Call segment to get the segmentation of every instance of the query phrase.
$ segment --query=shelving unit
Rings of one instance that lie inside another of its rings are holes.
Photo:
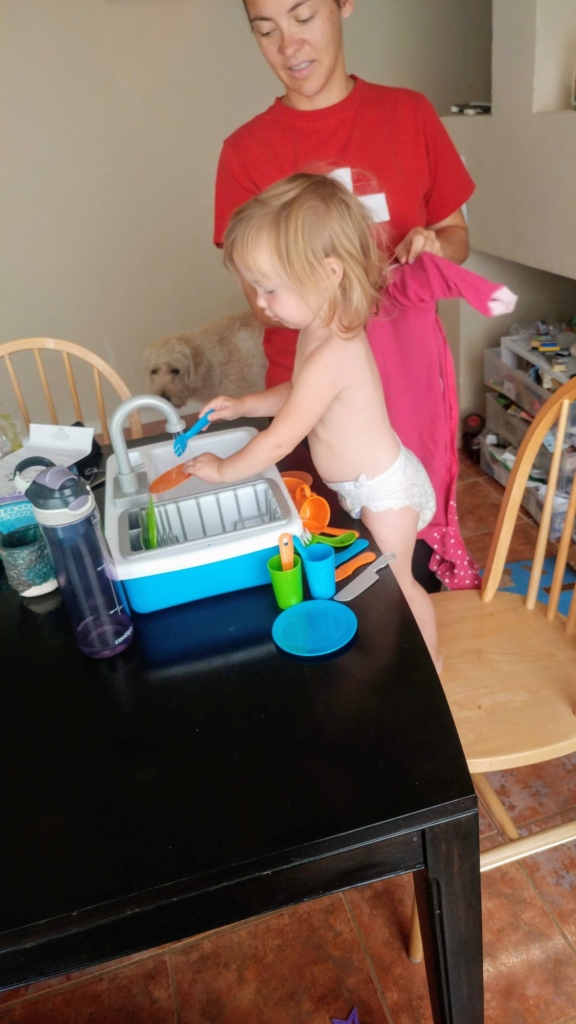
[[[567,357],[567,371],[552,370],[550,361],[537,350],[530,348],[530,338],[526,336],[503,337],[499,348],[485,350],[484,364],[485,368],[484,381],[491,390],[486,394],[486,431],[481,439],[480,462],[482,468],[505,487],[511,469],[505,463],[515,455],[532,419],[540,410],[552,393],[536,383],[527,371],[531,365],[542,369],[560,385],[568,381],[576,371],[576,359]],[[566,450],[562,457],[550,533],[550,540],[556,540],[561,535],[570,486],[576,469],[576,412],[573,407],[566,437]],[[547,444],[543,445],[534,463],[534,477],[525,492],[522,504],[537,521],[541,519],[545,490],[555,438],[552,432]],[[518,410],[522,410],[530,418],[523,418],[519,413],[511,414],[499,400],[498,395],[505,396]],[[498,445],[489,444],[486,437],[492,433],[497,434]]]

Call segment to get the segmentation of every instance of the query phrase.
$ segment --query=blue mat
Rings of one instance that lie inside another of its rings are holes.
[[[501,586],[499,590],[525,595],[527,591],[532,564],[530,560],[506,563],[504,570],[503,581],[508,582],[505,573],[511,581],[511,585]],[[553,556],[545,559],[537,600],[544,604],[548,603],[555,560]],[[573,587],[576,580],[576,572],[567,566],[560,596],[558,609],[560,613],[566,615],[568,611]]]

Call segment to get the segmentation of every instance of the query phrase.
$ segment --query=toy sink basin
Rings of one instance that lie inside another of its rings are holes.
[[[154,503],[160,546],[146,551],[142,545],[138,508],[116,508],[113,499],[117,463],[114,455],[107,460],[106,475],[105,534],[120,578],[123,582],[131,607],[138,612],[149,612],[225,592],[269,583],[267,562],[278,550],[278,537],[283,532],[302,533],[301,521],[282,478],[274,465],[256,477],[225,487],[205,483],[192,477],[174,490],[155,496]],[[254,428],[244,427],[209,433],[192,439],[182,460],[175,457],[171,440],[129,450],[131,465],[145,471],[150,482],[177,462],[209,450],[223,458],[241,449],[257,432]],[[146,507],[149,495],[142,496],[142,508]]]

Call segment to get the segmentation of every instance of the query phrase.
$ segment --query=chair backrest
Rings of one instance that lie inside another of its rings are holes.
[[[61,352],[76,419],[84,422],[78,391],[70,357],[76,357],[92,365],[93,369],[94,384],[103,440],[106,445],[110,443],[105,405],[101,378],[104,377],[114,389],[122,401],[132,396],[129,389],[120,377],[100,356],[77,344],[59,339],[45,338],[27,338],[0,344],[0,360],[4,359],[6,367],[19,408],[27,429],[31,421],[29,413],[12,357],[16,353],[33,350],[35,360],[52,423],[58,425],[59,421],[40,350],[51,350]],[[139,438],[143,436],[141,422],[138,413],[134,413],[130,418],[132,438]]]
[[[510,474],[498,516],[483,578],[481,595],[484,602],[490,601],[498,589],[522,498],[531,469],[545,437],[553,429],[557,430],[539,529],[536,542],[526,600],[526,608],[533,609],[536,603],[546,551],[567,427],[572,424],[576,433],[576,378],[561,386],[548,400],[533,421],[523,439]],[[572,481],[564,525],[559,544],[546,614],[551,621],[556,615],[572,538],[576,508],[576,474]],[[576,604],[573,593],[566,624],[567,633],[573,633],[576,626]]]

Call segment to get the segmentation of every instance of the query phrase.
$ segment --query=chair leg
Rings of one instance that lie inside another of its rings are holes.
[[[496,793],[483,774],[473,774],[472,779],[478,794],[486,805],[488,809],[498,825],[509,839],[513,840],[521,838],[512,820]]]
[[[408,948],[408,955],[410,960],[414,963],[420,963],[423,958],[423,949],[421,933],[415,896],[413,896],[410,929]]]

